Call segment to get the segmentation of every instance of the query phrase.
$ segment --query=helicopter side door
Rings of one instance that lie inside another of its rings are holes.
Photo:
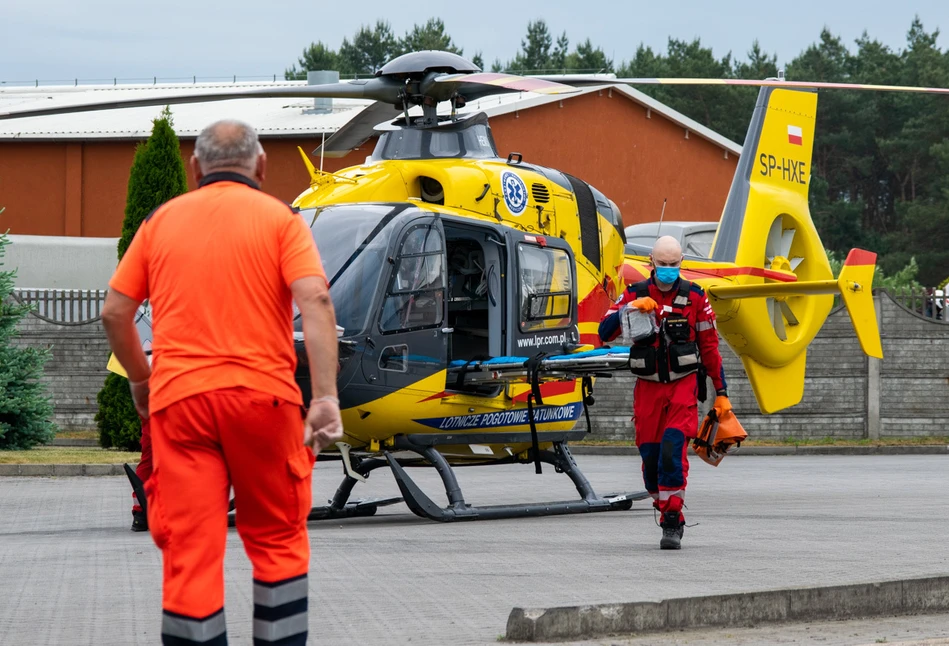
[[[568,351],[579,342],[576,267],[572,251],[568,244],[560,238],[539,236],[513,231],[508,233],[509,260],[508,318],[508,356],[533,356],[539,353],[560,354]]]
[[[424,217],[410,220],[403,228],[388,256],[389,273],[376,322],[372,328],[363,359],[363,373],[369,384],[395,390],[411,387],[429,389],[418,383],[446,368],[449,332],[447,325],[446,296],[446,252],[444,228],[438,217]]]

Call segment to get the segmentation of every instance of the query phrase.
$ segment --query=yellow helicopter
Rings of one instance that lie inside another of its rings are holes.
[[[375,79],[318,86],[167,96],[0,114],[0,119],[90,110],[250,97],[291,96],[375,99],[369,115],[402,116],[384,128],[367,163],[332,173],[319,172],[301,150],[312,183],[293,203],[310,226],[330,280],[337,321],[340,360],[338,382],[346,440],[319,457],[341,459],[345,476],[329,505],[312,509],[310,519],[371,515],[381,506],[404,500],[413,512],[430,520],[447,521],[547,515],[628,509],[647,492],[597,495],[572,458],[567,444],[587,434],[576,425],[591,403],[594,379],[628,367],[628,347],[599,347],[598,322],[627,285],[649,275],[648,249],[625,244],[622,217],[615,203],[587,182],[556,170],[526,163],[518,154],[499,156],[485,115],[459,113],[466,101],[501,92],[569,93],[582,84],[637,83],[727,83],[718,79],[610,79],[583,77],[522,77],[484,72],[456,54],[420,51],[396,58],[380,69]],[[842,295],[865,353],[882,357],[871,291],[875,254],[854,249],[836,281],[808,210],[807,193],[814,136],[818,88],[848,85],[795,83],[778,80],[736,82],[762,86],[736,173],[709,258],[686,257],[682,275],[708,290],[721,335],[743,362],[762,412],[774,413],[802,399],[806,350],[829,314],[835,293]],[[452,467],[512,463],[548,463],[571,478],[581,498],[572,501],[480,507],[466,504]],[[403,497],[349,502],[355,485],[383,466],[392,470]],[[443,480],[449,505],[441,508],[406,473],[410,466],[434,466]],[[298,382],[305,398],[309,391],[306,356],[297,319]],[[349,146],[373,135],[369,118],[341,135]],[[150,322],[142,315],[138,327],[144,343],[150,340]],[[437,112],[443,102],[451,104],[448,115]]]

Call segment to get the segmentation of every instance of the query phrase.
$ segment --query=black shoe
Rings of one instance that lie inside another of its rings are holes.
[[[680,549],[684,530],[684,521],[680,521],[680,516],[678,512],[667,512],[663,514],[663,519],[660,524],[663,533],[660,543],[660,549]]]
[[[133,519],[131,527],[131,531],[140,532],[148,531],[147,515],[142,511],[132,511]]]

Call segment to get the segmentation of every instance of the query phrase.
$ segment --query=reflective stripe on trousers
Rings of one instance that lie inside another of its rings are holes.
[[[204,618],[194,618],[163,610],[162,625],[162,644],[166,646],[189,646],[195,644],[200,644],[204,646],[227,646],[225,614],[223,608],[218,611]]]
[[[254,620],[253,624],[254,646],[261,646],[278,642],[283,646],[298,646],[306,643],[308,631],[308,576],[304,575],[270,583],[254,579]]]

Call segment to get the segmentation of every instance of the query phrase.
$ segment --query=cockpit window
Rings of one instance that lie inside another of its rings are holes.
[[[444,246],[440,230],[433,226],[421,225],[412,228],[403,239],[384,303],[380,323],[382,333],[419,329],[442,324],[445,294],[445,259]]]
[[[356,206],[344,205],[305,210],[300,213],[310,226],[325,271],[330,283],[330,289],[338,324],[344,328],[344,335],[352,335],[363,331],[367,326],[373,299],[378,290],[393,227],[388,225],[394,217],[406,209],[404,205],[363,205]]]
[[[562,328],[570,325],[571,319],[573,284],[573,275],[569,257],[565,250],[522,244],[518,244],[518,267],[520,282],[520,329],[525,332],[537,330]]]
[[[433,128],[408,128],[384,133],[380,138],[371,158],[375,159],[393,160],[402,159],[428,159],[451,158],[492,159],[498,156],[490,131],[486,123],[475,123],[463,128],[445,126]]]

